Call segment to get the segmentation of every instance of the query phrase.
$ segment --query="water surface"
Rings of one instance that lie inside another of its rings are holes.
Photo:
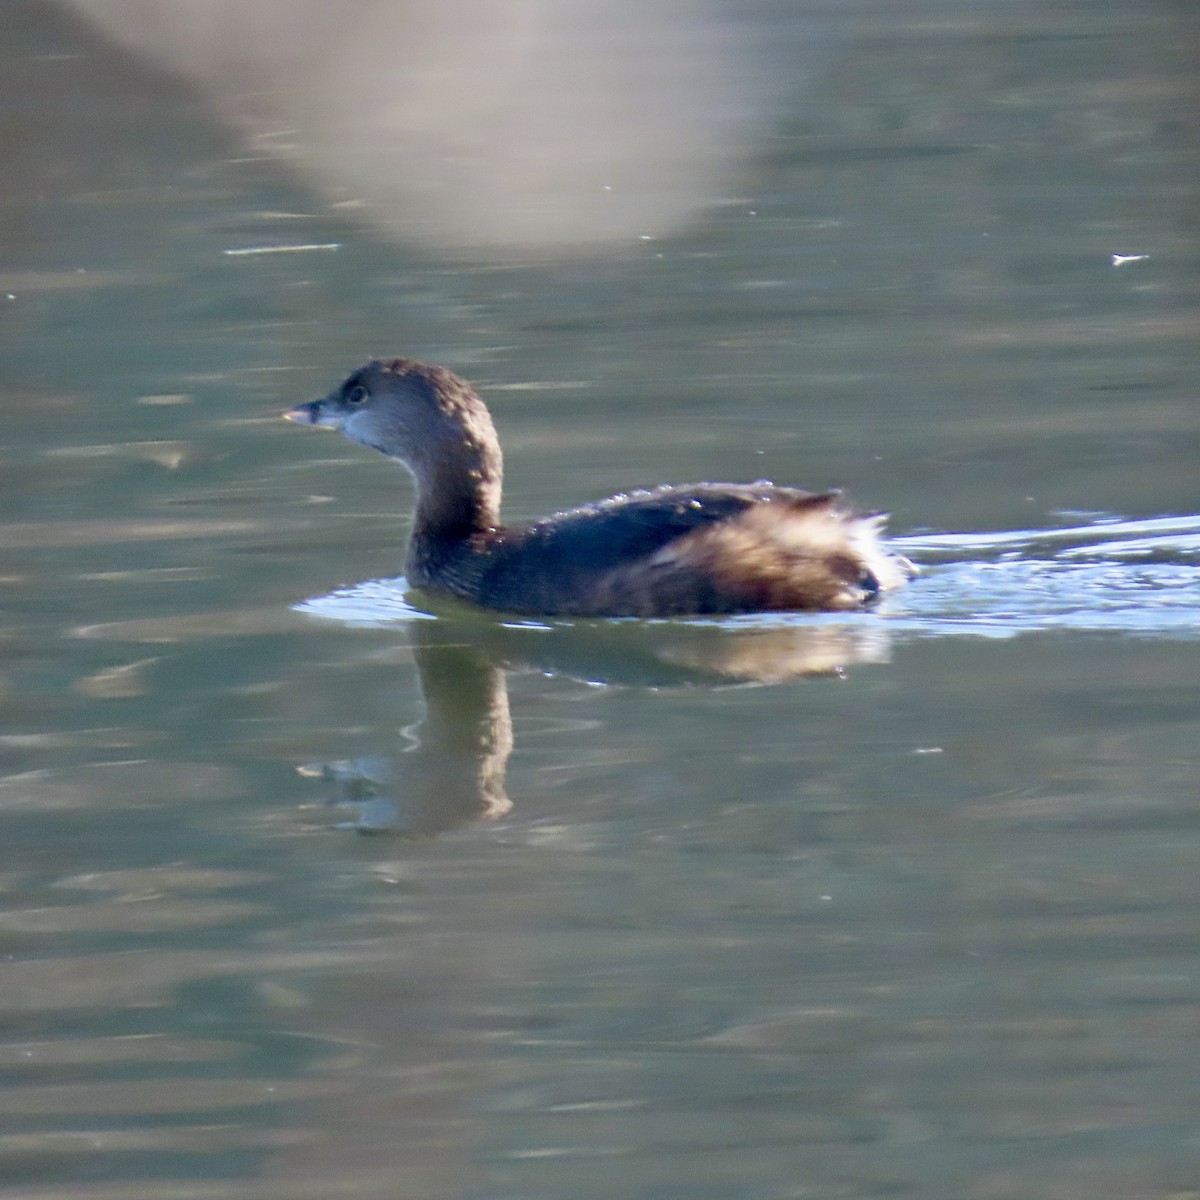
[[[823,54],[757,130],[760,146],[729,193],[671,235],[581,259],[448,258],[385,241],[217,123],[201,97],[45,3],[11,4],[0,86],[5,116],[0,484],[0,946],[0,1193],[17,1197],[769,1198],[894,1196],[1045,1200],[1191,1196],[1200,1186],[1195,1120],[1200,736],[1196,171],[1194,13],[1172,4],[856,4]],[[654,624],[502,622],[455,612],[422,619],[396,583],[411,493],[401,471],[357,446],[283,425],[276,415],[382,351],[449,362],[490,396],[507,455],[507,512],[521,518],[640,484],[723,477],[849,488],[927,569],[905,595],[864,616]],[[804,12],[765,4],[761,15],[803,38]]]

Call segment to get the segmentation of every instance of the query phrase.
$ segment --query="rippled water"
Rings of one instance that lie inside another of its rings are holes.
[[[209,103],[44,2],[6,8],[0,292],[0,1196],[49,1197],[790,1198],[806,1197],[1181,1198],[1197,1192],[1200,568],[1194,14],[1169,4],[754,6],[762,41],[798,46],[819,17],[820,47],[759,130],[736,188],[676,233],[587,260],[446,259],[381,238],[215,122]],[[276,416],[374,352],[410,352],[460,368],[490,397],[507,453],[506,511],[520,519],[637,485],[718,477],[846,487],[861,507],[888,509],[895,541],[925,568],[913,586],[867,615],[693,622],[511,622],[406,597],[398,572],[411,496],[402,472],[362,448],[283,425]]]

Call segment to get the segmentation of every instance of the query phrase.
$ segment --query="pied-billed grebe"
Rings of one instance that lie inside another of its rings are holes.
[[[843,509],[837,492],[816,494],[766,483],[669,486],[621,495],[532,522],[506,526],[500,522],[502,455],[489,411],[470,386],[447,369],[403,359],[368,362],[326,397],[284,413],[290,421],[332,428],[401,462],[414,475],[417,491],[416,514],[404,570],[412,587],[450,594],[490,609],[540,615],[655,617],[762,611],[845,611],[860,608],[910,578],[916,568],[880,544],[881,516],[856,516]]]

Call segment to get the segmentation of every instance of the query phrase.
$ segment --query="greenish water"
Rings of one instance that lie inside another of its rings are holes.
[[[0,286],[0,1195],[16,1197],[328,1197],[791,1200],[801,1197],[1152,1198],[1200,1194],[1197,1128],[1200,674],[1197,152],[1194,13],[1184,4],[987,5],[858,5],[821,65],[780,100],[737,187],[676,234],[572,262],[447,258],[381,240],[314,196],[301,170],[249,155],[193,94],[40,2],[9,5],[0,53],[4,151]],[[410,494],[402,472],[358,447],[282,424],[276,414],[382,352],[409,353],[459,368],[489,396],[507,453],[507,512],[526,517],[639,484],[718,477],[849,488],[927,569],[905,596],[861,619],[508,626],[462,612],[423,617],[396,585]],[[781,28],[805,17],[761,6]],[[336,248],[229,255],[282,245]]]

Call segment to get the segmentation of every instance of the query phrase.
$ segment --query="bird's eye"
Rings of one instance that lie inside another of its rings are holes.
[[[347,391],[344,397],[345,403],[352,405],[359,405],[366,401],[368,397],[368,392],[366,388],[361,385],[356,385]]]

